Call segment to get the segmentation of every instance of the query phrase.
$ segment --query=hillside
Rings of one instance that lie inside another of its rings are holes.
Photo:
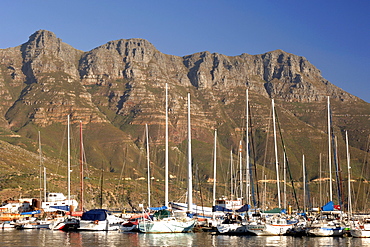
[[[45,162],[46,169],[62,180],[67,158],[66,134],[67,114],[71,117],[74,171],[74,182],[78,185],[79,122],[83,124],[84,146],[88,170],[92,173],[86,181],[91,191],[90,205],[94,207],[98,202],[101,173],[102,169],[107,207],[119,207],[145,202],[146,169],[144,137],[144,126],[148,123],[149,129],[154,198],[160,205],[163,199],[165,100],[164,88],[167,82],[169,89],[169,116],[171,197],[174,201],[185,195],[187,120],[187,92],[191,93],[191,116],[193,147],[193,164],[199,191],[208,203],[211,196],[211,184],[207,182],[213,175],[213,130],[218,129],[218,196],[228,195],[230,148],[238,161],[238,142],[245,139],[246,113],[245,89],[249,90],[251,151],[252,161],[257,167],[257,180],[262,180],[265,173],[269,179],[276,179],[272,131],[271,98],[275,100],[280,133],[278,138],[279,164],[283,163],[282,140],[285,145],[290,168],[294,180],[302,183],[302,154],[306,157],[307,173],[310,180],[320,177],[319,171],[320,155],[323,169],[322,176],[327,177],[327,95],[331,100],[333,128],[338,141],[338,159],[345,172],[346,158],[344,132],[348,130],[353,177],[359,181],[369,178],[369,172],[362,166],[367,163],[370,108],[369,104],[337,87],[322,77],[320,71],[305,58],[279,50],[259,55],[242,54],[232,57],[216,53],[203,52],[181,57],[161,53],[148,41],[141,39],[118,40],[109,42],[90,51],[80,51],[63,42],[51,31],[39,30],[30,36],[27,42],[19,46],[0,50],[0,138],[3,149],[1,191],[18,188],[19,193],[36,196],[38,192],[38,179],[39,161],[38,134],[40,130],[43,155],[51,162]],[[61,181],[57,182],[50,176],[50,184],[56,185],[54,189],[65,192]],[[269,192],[273,198],[276,190],[272,183]],[[348,173],[342,172],[342,180],[346,179]],[[312,185],[314,197],[318,186]],[[18,178],[13,176],[16,169]]]

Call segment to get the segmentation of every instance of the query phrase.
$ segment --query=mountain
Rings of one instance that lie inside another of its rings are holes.
[[[27,167],[33,166],[33,173],[21,167],[18,159],[6,158],[2,165],[4,173],[1,185],[2,190],[16,186],[8,184],[9,176],[19,184],[26,184],[23,178],[26,174],[37,179],[28,183],[30,194],[38,192],[38,169],[40,161],[37,155],[39,151],[38,136],[40,130],[42,153],[49,161],[44,164],[53,174],[48,183],[56,189],[64,190],[62,181],[65,176],[57,175],[66,169],[66,132],[67,114],[71,116],[72,139],[74,147],[73,163],[78,164],[78,125],[82,121],[84,136],[84,150],[91,175],[87,181],[93,194],[98,193],[100,170],[104,171],[108,186],[104,186],[109,206],[145,202],[145,187],[146,169],[144,139],[144,125],[149,125],[154,194],[160,205],[163,199],[164,134],[165,100],[164,93],[165,83],[169,84],[169,114],[171,192],[172,199],[181,198],[186,191],[184,186],[186,155],[187,121],[187,92],[191,93],[191,112],[194,165],[199,187],[209,200],[211,187],[207,180],[212,177],[213,130],[218,129],[219,165],[218,182],[223,195],[228,194],[230,148],[237,158],[239,141],[245,139],[246,106],[245,91],[249,89],[252,153],[253,164],[257,167],[257,179],[261,181],[263,173],[273,180],[275,168],[272,141],[271,98],[275,100],[279,126],[279,163],[283,163],[282,140],[285,146],[293,179],[299,182],[302,178],[301,171],[302,157],[305,153],[308,176],[311,180],[319,177],[320,152],[323,171],[322,176],[327,177],[327,96],[330,96],[334,132],[337,137],[338,159],[345,170],[346,158],[344,134],[347,130],[350,140],[353,176],[359,180],[368,178],[369,172],[361,167],[367,162],[370,104],[337,87],[322,77],[321,72],[304,57],[277,50],[258,55],[243,54],[233,57],[207,51],[181,57],[161,53],[149,41],[142,39],[123,39],[109,42],[90,51],[82,52],[65,43],[52,32],[41,29],[30,36],[27,42],[19,46],[0,50],[0,146],[14,145],[12,149],[1,148],[3,157],[30,155]],[[274,195],[274,188],[272,183],[269,194]],[[100,199],[95,196],[90,199],[95,203]],[[11,167],[19,167],[17,175]],[[342,181],[347,174],[341,171]],[[77,184],[78,176],[72,177]]]

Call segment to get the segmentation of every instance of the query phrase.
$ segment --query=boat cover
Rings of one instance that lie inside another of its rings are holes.
[[[246,204],[244,205],[240,208],[234,211],[239,212],[245,212],[249,210],[250,209],[250,205]]]
[[[328,203],[324,205],[321,209],[323,210],[321,211],[333,211],[334,209],[334,205],[333,201],[329,201]]]
[[[166,210],[160,210],[156,212],[153,215],[153,217],[156,217],[158,219],[162,219],[170,217],[171,214],[170,211]]]
[[[165,206],[161,206],[163,207],[149,207],[150,210],[158,211],[159,210],[164,210],[168,208]]]
[[[220,211],[223,212],[232,212],[232,210],[226,208],[218,205],[214,206],[212,208],[213,213],[214,212]]]
[[[36,211],[25,212],[19,213],[22,215],[28,215],[39,214],[42,212],[40,210],[36,210]]]
[[[64,211],[70,211],[70,207],[66,205],[64,206],[50,206],[50,208],[52,208]]]
[[[277,214],[282,213],[282,209],[280,208],[275,208],[271,210],[261,211],[264,213]]]
[[[107,216],[107,210],[103,209],[94,209],[83,213],[81,220],[89,220],[94,221],[99,220],[97,221],[102,221],[106,220]]]

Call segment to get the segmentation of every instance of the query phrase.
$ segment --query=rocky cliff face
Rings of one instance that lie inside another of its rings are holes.
[[[41,130],[49,156],[59,159],[61,140],[66,140],[63,131],[68,113],[74,126],[82,120],[85,133],[85,149],[89,164],[100,168],[104,164],[107,174],[122,170],[122,164],[126,165],[125,176],[133,179],[145,177],[146,167],[143,163],[143,136],[145,123],[150,126],[150,142],[154,149],[151,162],[155,178],[159,181],[163,178],[163,154],[165,106],[165,83],[169,84],[169,98],[170,164],[170,174],[181,176],[183,162],[186,158],[187,120],[187,92],[191,93],[191,118],[194,164],[198,164],[203,181],[212,176],[212,165],[213,129],[217,129],[222,160],[220,170],[227,171],[226,166],[229,162],[230,148],[237,154],[239,141],[245,137],[245,90],[249,88],[250,114],[250,131],[253,138],[253,158],[256,164],[265,166],[273,175],[275,168],[268,165],[276,162],[268,154],[271,149],[271,98],[275,98],[280,123],[293,173],[299,180],[302,152],[307,156],[306,164],[311,164],[311,177],[317,176],[318,157],[326,144],[326,96],[332,98],[335,115],[333,125],[339,140],[338,144],[339,150],[344,150],[343,132],[349,130],[352,157],[364,157],[362,150],[368,151],[366,139],[369,135],[368,122],[370,115],[369,104],[335,86],[323,78],[319,70],[303,57],[278,50],[258,55],[243,54],[232,57],[216,53],[202,52],[182,57],[163,54],[149,42],[143,39],[115,40],[87,52],[79,51],[64,43],[51,32],[40,30],[33,34],[26,43],[16,47],[0,50],[0,140],[5,140],[35,152],[37,148],[37,130]],[[350,166],[357,167],[354,171],[361,171],[360,165],[367,163],[359,158]],[[144,193],[138,193],[138,202],[142,202]],[[173,194],[182,189],[174,186]],[[19,162],[14,160],[13,167],[17,167]],[[12,162],[12,153],[6,162]],[[35,164],[34,171],[39,171]]]
[[[228,90],[236,87],[245,86],[263,95],[293,101],[307,102],[320,100],[328,95],[343,100],[351,100],[356,98],[331,84],[321,76],[321,72],[304,58],[279,50],[259,55],[252,55],[244,54],[234,57],[229,57],[221,54],[204,52],[186,56],[182,58],[163,54],[156,50],[148,41],[138,39],[124,40],[112,41],[85,54],[81,60],[79,70],[84,84],[98,83],[103,84],[110,80],[121,79],[162,83],[160,82],[168,81],[185,86],[192,86],[199,89],[209,89]]]
[[[93,123],[104,123],[113,125],[122,129],[128,126],[142,126],[146,123],[163,128],[165,99],[164,94],[165,83],[169,84],[169,109],[171,141],[179,143],[186,139],[186,130],[187,92],[191,92],[192,98],[191,106],[193,133],[193,139],[204,140],[211,138],[211,129],[228,125],[228,131],[233,131],[242,125],[245,89],[249,89],[255,103],[256,117],[256,124],[266,130],[270,97],[284,103],[306,103],[325,102],[328,95],[335,100],[348,104],[362,101],[330,83],[322,77],[320,71],[309,62],[306,58],[278,50],[259,55],[242,54],[232,57],[216,53],[202,52],[182,57],[164,54],[159,51],[148,41],[141,39],[118,40],[109,42],[88,52],[79,51],[64,43],[51,32],[40,30],[31,35],[27,43],[16,47],[0,50],[0,126],[19,131],[30,123],[43,127],[49,126],[55,123],[66,123],[66,114],[71,114],[72,124],[81,120],[84,124]],[[154,140],[163,140],[163,131],[158,131]],[[136,134],[132,129],[130,134],[133,139]],[[297,114],[302,119],[306,118],[302,115]]]
[[[182,57],[167,55],[160,52],[148,41],[140,39],[121,40],[113,41],[84,53],[64,43],[51,32],[40,30],[31,35],[28,42],[20,46],[0,51],[1,71],[0,92],[3,97],[1,112],[6,115],[11,126],[22,126],[27,121],[32,121],[43,126],[56,122],[64,115],[75,112],[85,122],[106,122],[106,118],[100,113],[96,106],[104,106],[121,115],[128,115],[140,111],[148,112],[153,109],[141,109],[147,105],[157,104],[158,90],[163,91],[164,83],[202,90],[207,94],[215,91],[231,91],[236,88],[245,87],[265,97],[278,98],[288,101],[309,102],[323,100],[327,95],[345,101],[358,100],[357,98],[336,87],[323,78],[318,70],[304,58],[278,50],[260,55],[243,54],[239,56],[231,57],[215,53],[203,52]],[[172,90],[173,111],[178,111],[184,108],[186,101],[181,99],[186,95]],[[20,117],[18,109],[26,106],[33,106]],[[89,93],[87,90],[93,86],[100,86],[105,89]],[[161,110],[155,118],[160,118]]]
[[[221,54],[205,52],[179,57],[164,54],[155,49],[148,41],[140,39],[112,41],[84,54],[80,61],[79,70],[82,84],[86,86],[97,85],[102,86],[106,90],[96,92],[92,97],[100,100],[94,103],[106,106],[118,114],[125,116],[132,114],[136,116],[139,112],[143,114],[151,114],[153,119],[163,120],[163,110],[151,107],[159,104],[164,105],[164,97],[158,98],[158,93],[163,93],[164,84],[169,83],[171,88],[177,87],[192,88],[198,90],[203,96],[207,94],[207,104],[215,106],[217,101],[224,100],[219,98],[218,92],[237,92],[241,88],[248,88],[253,92],[267,98],[275,98],[290,102],[315,102],[325,100],[327,95],[343,101],[357,101],[357,98],[336,87],[322,77],[320,71],[311,64],[304,58],[279,50],[259,55],[252,55],[244,54],[234,57],[229,57]],[[184,91],[170,89],[171,107],[171,114],[185,116],[186,103]],[[203,107],[199,106],[196,98],[193,103],[194,112],[204,112],[203,117],[195,118],[194,125],[211,127],[215,126],[215,122]],[[175,121],[178,126],[185,126],[185,118],[179,118]],[[133,118],[133,123],[142,124],[143,118]]]
[[[39,78],[44,73],[57,72],[63,72],[71,76],[72,79],[79,79],[77,68],[78,64],[78,60],[82,52],[77,50],[70,46],[62,42],[62,40],[56,37],[54,33],[40,30],[30,36],[28,42],[22,45],[20,50],[22,55],[23,61],[22,71],[26,76],[29,82],[32,83],[37,82]]]
[[[66,114],[79,115],[75,120],[81,120],[86,123],[93,122],[106,122],[105,118],[91,101],[91,96],[81,84],[78,68],[78,63],[80,58],[83,53],[64,43],[51,32],[41,30],[30,36],[29,41],[18,47],[2,50],[0,56],[2,63],[2,80],[3,94],[6,94],[9,101],[8,108],[1,109],[8,120],[10,128],[18,129],[30,121],[36,124],[44,127],[57,122],[65,122]],[[10,101],[14,101],[11,106]]]

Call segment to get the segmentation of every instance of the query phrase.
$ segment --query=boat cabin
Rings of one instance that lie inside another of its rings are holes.
[[[230,210],[234,210],[238,209],[243,206],[243,203],[242,198],[238,198],[235,200],[230,200],[224,197],[223,198],[217,199],[216,202],[216,206],[220,206]]]

